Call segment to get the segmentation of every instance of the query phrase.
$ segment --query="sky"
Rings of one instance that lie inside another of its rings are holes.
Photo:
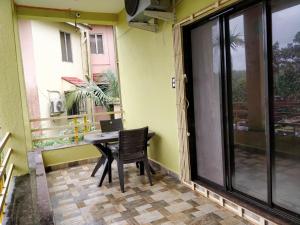
[[[279,11],[272,13],[272,33],[273,43],[278,42],[280,47],[286,47],[288,43],[292,43],[296,33],[300,31],[300,4],[292,7]],[[232,57],[232,64],[233,70],[245,70],[245,64],[246,60],[245,55],[245,50],[244,46],[241,46],[231,51]],[[244,19],[243,15],[230,19],[230,28],[231,32],[241,34],[240,38],[244,38]]]

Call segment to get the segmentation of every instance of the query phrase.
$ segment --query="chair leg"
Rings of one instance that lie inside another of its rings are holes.
[[[149,164],[148,159],[147,158],[143,160],[146,172],[149,179],[150,184],[152,187],[153,183],[152,185],[152,180]]]
[[[151,165],[149,162],[149,164],[150,170],[152,174],[156,174],[155,170],[154,169]]]
[[[120,187],[123,194],[125,192],[124,187],[124,166],[122,161],[118,160],[117,162],[118,166],[118,171],[119,177]]]
[[[105,164],[104,170],[101,178],[99,183],[98,187],[101,187],[105,177],[108,171],[108,163],[109,165],[108,159],[106,159]]]
[[[109,183],[113,182],[112,181],[112,173],[111,164],[112,166],[113,159],[109,159],[108,164],[108,175]]]
[[[139,162],[140,176],[144,175],[144,162],[142,161]]]
[[[104,162],[105,162],[105,158],[106,157],[102,156],[101,157],[98,161],[91,175],[93,177],[94,177],[96,173]]]

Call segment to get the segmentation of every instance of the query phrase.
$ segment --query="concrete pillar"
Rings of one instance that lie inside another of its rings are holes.
[[[261,16],[261,12],[260,8],[256,7],[249,10],[245,11],[244,16],[244,28],[245,44],[246,62],[247,96],[248,117],[248,121],[250,130],[260,130],[264,129],[264,69],[263,52],[261,26],[260,20]]]
[[[27,154],[27,150],[29,146],[30,134],[27,108],[26,101],[25,88],[20,53],[17,24],[17,18],[12,0],[1,0],[0,3],[0,125],[2,128],[0,131],[0,136],[2,139],[4,132],[11,132],[11,137],[7,145],[13,149],[13,154],[11,160],[15,165],[15,174],[23,174],[28,172]]]

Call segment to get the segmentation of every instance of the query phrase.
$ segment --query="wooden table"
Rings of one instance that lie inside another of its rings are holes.
[[[104,164],[104,170],[100,180],[99,186],[101,186],[106,175],[108,172],[109,182],[110,184],[112,181],[111,169],[111,165],[113,161],[113,158],[108,144],[113,144],[113,143],[117,144],[119,139],[119,132],[90,132],[84,136],[84,141],[88,143],[92,144],[98,149],[101,154],[101,156],[94,169],[91,175],[92,176],[94,176],[101,166]],[[149,130],[148,135],[148,140],[150,140],[155,134],[154,132]],[[140,165],[140,174],[143,175],[144,173],[144,168],[142,162]],[[152,168],[150,169],[154,172]]]

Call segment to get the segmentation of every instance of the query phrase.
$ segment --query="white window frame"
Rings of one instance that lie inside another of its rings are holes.
[[[92,33],[94,34],[90,34],[90,35],[95,37],[95,43],[96,49],[96,53],[91,53],[94,54],[102,54],[103,56],[104,52],[104,41],[103,37],[104,37],[103,33]],[[101,35],[102,39],[102,51],[103,49],[102,53],[99,53],[98,48],[98,43],[97,39],[98,35]]]
[[[63,59],[63,57],[62,57],[62,61],[65,62],[73,62],[72,49],[71,37],[71,33],[69,33],[64,31],[60,31],[60,33],[63,33],[64,42],[64,46],[66,54],[66,60]],[[67,38],[67,34],[69,34],[70,38],[70,52],[68,51]]]

